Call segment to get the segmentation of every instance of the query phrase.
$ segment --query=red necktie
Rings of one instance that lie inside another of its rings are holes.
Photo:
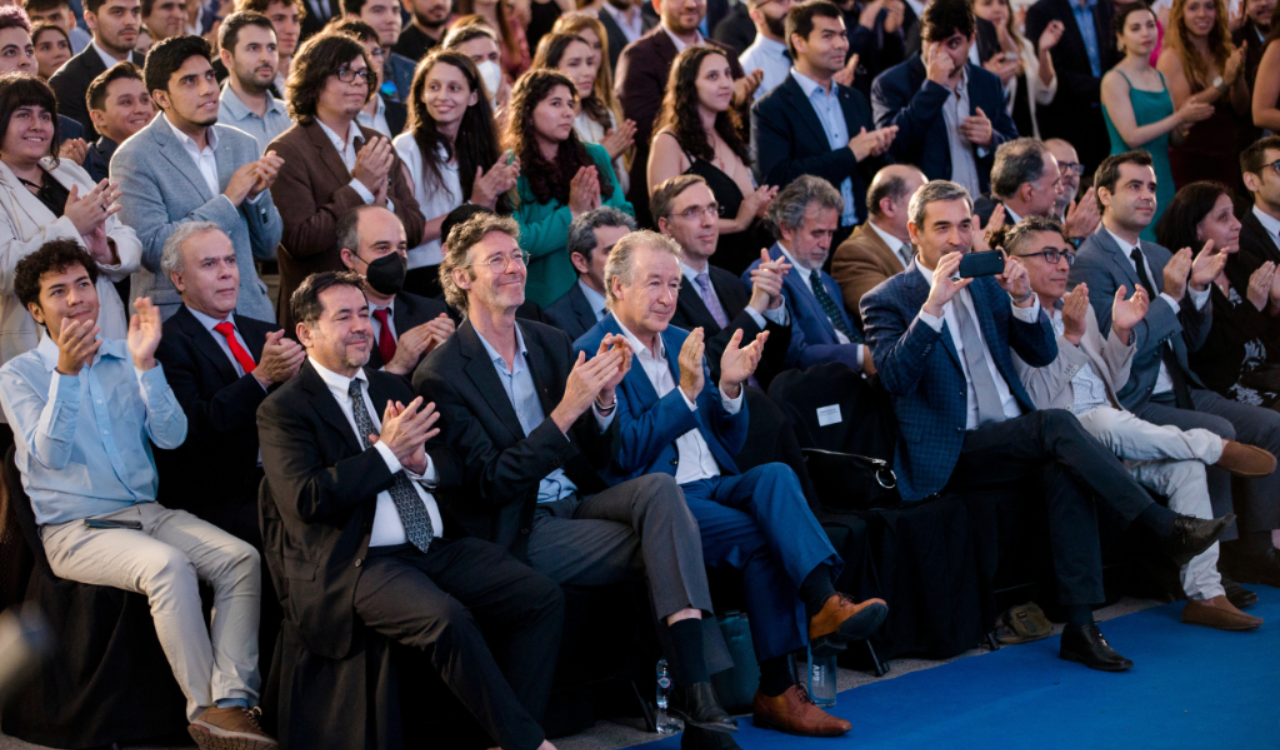
[[[375,319],[379,322],[380,326],[378,345],[384,366],[392,361],[395,355],[397,346],[396,342],[391,333],[388,323],[389,310],[384,308],[382,309],[375,309],[372,313]]]
[[[222,322],[214,326],[214,330],[223,335],[226,339],[233,356],[241,366],[246,374],[252,373],[257,366],[252,357],[240,344],[235,335],[235,329],[233,324],[229,322]]]

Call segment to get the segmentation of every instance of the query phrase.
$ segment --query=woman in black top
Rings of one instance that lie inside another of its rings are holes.
[[[1280,410],[1280,278],[1274,263],[1267,262],[1250,274],[1237,262],[1241,222],[1234,216],[1232,199],[1226,187],[1215,182],[1195,182],[1181,189],[1169,205],[1156,230],[1159,243],[1172,251],[1185,247],[1199,248],[1207,241],[1213,240],[1215,249],[1230,256],[1224,270],[1211,286],[1212,327],[1204,346],[1189,355],[1189,365],[1208,388],[1236,401]]]

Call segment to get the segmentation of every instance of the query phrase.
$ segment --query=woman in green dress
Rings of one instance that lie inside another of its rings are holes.
[[[1136,2],[1117,7],[1113,25],[1118,43],[1125,56],[1113,69],[1104,75],[1101,84],[1101,99],[1113,155],[1137,149],[1147,150],[1152,157],[1157,179],[1157,208],[1151,224],[1142,232],[1142,239],[1155,242],[1155,224],[1176,192],[1169,157],[1170,138],[1183,138],[1193,124],[1212,117],[1213,105],[1189,99],[1176,112],[1163,75],[1151,64],[1150,57],[1158,39],[1157,18],[1146,3]]]

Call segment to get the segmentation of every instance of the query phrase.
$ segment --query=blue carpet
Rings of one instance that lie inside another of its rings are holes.
[[[744,750],[811,750],[837,747],[948,750],[952,748],[1062,750],[1157,748],[1161,750],[1280,748],[1280,590],[1253,586],[1262,600],[1247,611],[1268,620],[1259,631],[1232,633],[1180,623],[1181,602],[1110,620],[1101,626],[1111,645],[1137,665],[1127,673],[1106,674],[1058,659],[1059,636],[860,686],[840,694],[833,713],[854,723],[853,732],[835,739],[801,738],[755,728],[749,717],[740,718],[741,732],[735,737]],[[680,748],[678,736],[640,746],[665,750]]]

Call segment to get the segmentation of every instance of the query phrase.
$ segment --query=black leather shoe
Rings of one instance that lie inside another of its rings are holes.
[[[680,746],[681,750],[742,750],[736,742],[731,735],[717,731],[709,731],[695,727],[687,727],[682,734]]]
[[[1238,552],[1225,547],[1234,547],[1235,543],[1224,546],[1219,562],[1219,569],[1233,580],[1248,584],[1261,584],[1280,588],[1280,553],[1275,549],[1270,549],[1264,552]]]
[[[1096,623],[1092,623],[1084,627],[1067,625],[1062,634],[1060,656],[1064,660],[1081,663],[1090,668],[1102,671],[1115,672],[1125,671],[1133,667],[1132,661],[1119,655],[1107,642]]]
[[[738,723],[725,709],[720,706],[710,682],[695,683],[688,686],[677,686],[672,692],[669,703],[669,712],[684,721],[686,725],[716,732],[738,732]]]
[[[1173,521],[1173,533],[1166,543],[1166,549],[1177,565],[1181,566],[1186,564],[1193,558],[1203,552],[1218,540],[1236,518],[1235,514],[1229,513],[1219,519],[1202,519],[1181,514]]]
[[[1257,603],[1259,599],[1256,593],[1245,588],[1240,584],[1223,575],[1221,579],[1228,601],[1238,609],[1244,609]]]

